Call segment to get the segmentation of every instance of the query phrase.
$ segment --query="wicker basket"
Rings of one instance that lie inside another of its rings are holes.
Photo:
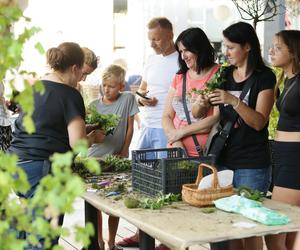
[[[184,184],[182,188],[182,199],[187,203],[193,206],[202,207],[208,206],[212,206],[213,204],[213,200],[232,195],[233,193],[233,187],[234,186],[230,185],[226,187],[220,187],[219,184],[217,174],[217,169],[214,167],[203,163],[199,165],[198,170],[198,175],[195,184]],[[205,167],[211,169],[213,174],[213,180],[212,187],[206,189],[200,190],[199,191],[198,186],[200,182],[203,177],[203,168]]]

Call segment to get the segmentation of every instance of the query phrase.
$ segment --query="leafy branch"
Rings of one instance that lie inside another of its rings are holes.
[[[94,125],[96,124],[98,128],[103,129],[106,135],[111,134],[112,134],[114,129],[118,126],[120,120],[120,116],[119,116],[115,114],[102,114],[98,113],[95,106],[88,106],[86,110],[86,123],[89,124]]]
[[[221,86],[226,80],[225,75],[227,70],[229,66],[227,63],[224,63],[212,77],[207,83],[206,81],[206,86],[205,88],[200,90],[195,88],[192,89],[192,92],[199,95],[205,95],[210,93]]]

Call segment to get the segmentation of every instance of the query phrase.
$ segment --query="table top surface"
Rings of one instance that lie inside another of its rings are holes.
[[[203,213],[199,208],[190,206],[182,202],[177,202],[158,210],[140,209],[142,208],[130,209],[126,208],[122,200],[118,201],[98,195],[94,192],[85,192],[82,197],[86,201],[96,208],[101,210],[106,213],[123,218],[154,238],[175,249],[182,249],[194,245],[233,239],[245,238],[253,236],[260,236],[270,234],[276,234],[282,232],[290,232],[300,230],[300,208],[281,203],[267,199],[263,202],[263,206],[273,209],[286,215],[292,220],[287,225],[277,226],[267,226],[257,222],[250,220],[239,214],[229,213],[219,210],[213,213]],[[254,226],[250,228],[246,228],[247,225]]]

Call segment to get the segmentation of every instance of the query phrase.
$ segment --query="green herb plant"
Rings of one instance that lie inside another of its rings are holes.
[[[86,123],[89,124],[93,125],[97,124],[101,130],[102,129],[105,133],[105,134],[109,134],[113,132],[113,131],[117,126],[118,125],[121,117],[115,114],[102,114],[98,113],[95,106],[88,106],[86,109]]]
[[[76,156],[74,162],[71,167],[73,172],[74,173],[78,174],[80,177],[85,178],[86,178],[96,174],[88,169],[90,165],[99,164],[97,160],[93,158],[82,157],[80,156]],[[100,175],[101,173],[101,169],[100,167],[97,175]]]
[[[104,164],[111,167],[112,171],[121,172],[131,170],[131,160],[130,160],[126,158],[120,158],[114,155],[108,154],[104,157],[103,161],[103,165]],[[101,164],[100,162],[100,166],[102,166]]]
[[[190,161],[186,160],[181,161],[177,162],[178,169],[187,169],[187,170],[195,168],[195,162]]]
[[[226,70],[227,70],[229,65],[226,63],[224,63],[212,77],[207,83],[206,81],[206,88],[200,90],[195,88],[192,89],[192,92],[199,95],[206,95],[214,91],[215,89],[220,88],[221,84],[222,84],[226,81],[225,76]]]
[[[174,202],[181,201],[181,194],[174,194],[170,193],[165,195],[161,194],[156,198],[145,198],[141,200],[139,205],[141,208],[148,209],[157,210],[155,209],[160,209],[164,206],[172,204]]]
[[[238,189],[238,195],[242,196],[249,199],[257,201],[262,201],[264,197],[264,193],[257,190],[254,190],[246,186],[240,186]]]

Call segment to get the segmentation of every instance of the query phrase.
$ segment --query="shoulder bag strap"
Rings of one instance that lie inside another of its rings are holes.
[[[183,78],[182,93],[182,101],[186,117],[188,124],[191,124],[191,121],[189,113],[186,102],[186,74],[183,74]],[[198,151],[199,156],[202,156],[202,149],[199,143],[195,134],[192,134],[192,136],[195,146],[197,153]]]
[[[234,119],[230,121],[227,121],[224,125],[221,131],[220,132],[220,137],[225,139],[223,140],[225,140],[228,138],[230,131],[235,123],[239,116],[237,112],[236,111]],[[245,97],[249,90],[250,90],[256,79],[256,77],[254,76],[252,77],[251,77],[247,80],[245,85],[242,90],[241,95],[240,93],[239,99],[242,101]]]

